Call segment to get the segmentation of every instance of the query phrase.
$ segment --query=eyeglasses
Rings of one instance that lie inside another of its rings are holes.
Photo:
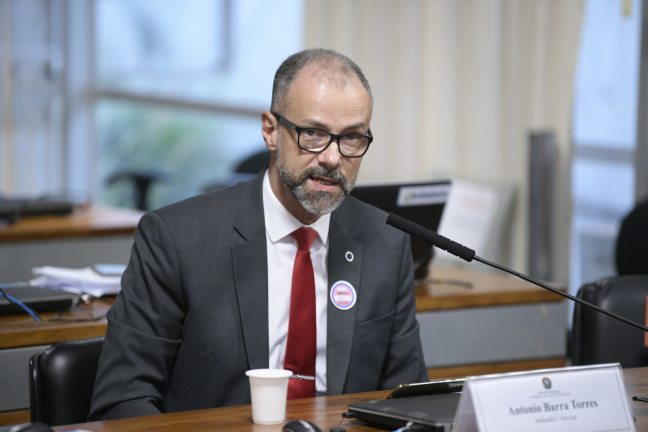
[[[362,157],[367,151],[369,146],[373,139],[370,129],[368,135],[354,134],[346,134],[336,135],[320,129],[304,127],[299,127],[282,116],[276,113],[272,113],[277,119],[277,120],[298,133],[297,144],[302,150],[314,153],[320,153],[326,150],[333,141],[337,142],[339,151],[341,155],[349,158],[355,158]]]

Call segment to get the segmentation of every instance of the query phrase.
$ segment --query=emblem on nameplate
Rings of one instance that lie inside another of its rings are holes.
[[[542,382],[545,388],[547,389],[551,389],[552,385],[552,384],[551,380],[547,377],[544,377],[542,380]]]

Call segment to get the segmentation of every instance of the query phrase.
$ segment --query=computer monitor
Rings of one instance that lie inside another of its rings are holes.
[[[396,214],[433,231],[437,231],[445,204],[447,200],[451,185],[450,181],[445,180],[436,182],[380,185],[357,186],[352,190],[351,195],[366,203],[370,204],[387,212]],[[432,247],[429,243],[411,236],[411,246],[415,269],[415,278],[419,280],[427,278],[428,265],[433,256]]]

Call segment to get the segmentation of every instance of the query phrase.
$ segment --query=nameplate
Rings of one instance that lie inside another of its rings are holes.
[[[577,432],[636,431],[624,385],[621,367],[617,364],[572,367],[470,377],[466,379],[455,420],[454,432],[485,432],[554,431]]]

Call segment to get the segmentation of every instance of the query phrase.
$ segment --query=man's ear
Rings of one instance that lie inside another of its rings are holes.
[[[277,147],[278,129],[279,125],[277,120],[272,113],[266,110],[262,112],[261,116],[262,126],[262,135],[267,147],[270,151],[275,152]]]

